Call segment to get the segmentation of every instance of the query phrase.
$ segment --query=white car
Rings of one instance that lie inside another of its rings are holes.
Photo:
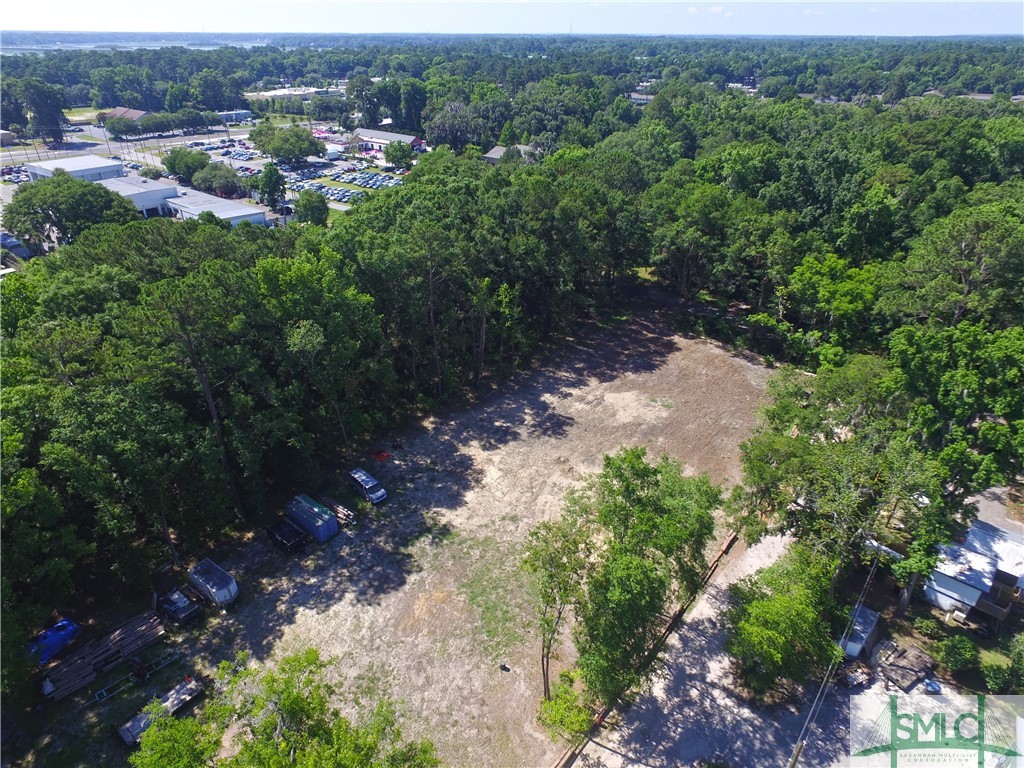
[[[387,492],[379,481],[362,468],[356,468],[349,473],[352,482],[355,488],[365,500],[373,504],[377,504],[387,498]]]

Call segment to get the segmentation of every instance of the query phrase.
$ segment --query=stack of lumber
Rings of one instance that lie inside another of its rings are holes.
[[[337,501],[327,496],[320,496],[319,501],[334,513],[338,520],[339,524],[343,527],[348,526],[352,524],[355,516],[353,512]]]
[[[48,673],[43,684],[43,694],[49,699],[58,700],[93,682],[100,673],[110,670],[155,642],[164,634],[164,629],[155,612],[146,612],[119,626],[102,639],[90,641],[56,665]]]

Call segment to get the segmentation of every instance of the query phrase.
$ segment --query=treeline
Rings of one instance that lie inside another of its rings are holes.
[[[909,100],[894,108],[817,105],[807,100],[760,100],[674,79],[638,117],[584,75],[547,80],[517,94],[530,108],[511,116],[530,140],[546,135],[547,156],[532,164],[513,156],[491,168],[468,142],[461,156],[443,148],[423,156],[403,186],[377,194],[327,229],[309,226],[276,230],[160,220],[88,228],[71,244],[3,280],[4,684],[19,666],[21,642],[53,610],[68,604],[87,574],[108,574],[136,586],[174,540],[185,554],[258,511],[275,488],[314,483],[342,447],[487,380],[502,380],[524,365],[541,342],[569,332],[579,320],[621,302],[620,287],[645,266],[688,302],[702,304],[703,330],[821,372],[816,387],[794,390],[790,399],[821,397],[821,423],[800,424],[799,458],[785,469],[840,467],[810,435],[846,433],[829,419],[866,412],[879,430],[897,417],[901,426],[842,443],[863,469],[879,449],[885,457],[909,440],[918,452],[906,460],[945,479],[951,505],[968,491],[1019,472],[1024,430],[1020,344],[1024,277],[1024,117],[1010,100]],[[828,509],[795,520],[775,487],[798,491],[805,482],[758,473],[758,452],[750,448],[747,484],[751,521],[763,502],[789,526],[829,531]],[[849,476],[865,515],[885,495]],[[847,377],[870,386],[862,398],[846,404]],[[762,440],[781,440],[788,434],[782,418]]]
[[[681,77],[689,83],[712,82],[719,88],[730,82],[765,79],[771,96],[786,84],[801,92],[850,100],[857,96],[881,95],[887,102],[937,89],[949,96],[974,92],[1024,94],[1024,49],[1019,38],[882,40],[817,38],[741,39],[610,37],[560,37],[328,36],[274,41],[274,45],[199,50],[182,47],[110,51],[78,50],[4,56],[5,75],[16,79],[34,77],[65,88],[72,106],[91,104],[99,109],[121,105],[153,111],[178,111],[184,87],[198,109],[222,110],[239,107],[241,90],[255,86],[274,87],[286,83],[321,87],[335,80],[363,75],[382,78],[427,80],[452,76],[473,84],[483,82],[499,83],[512,97],[529,84],[554,76],[583,72],[615,78],[626,91],[643,81]]]

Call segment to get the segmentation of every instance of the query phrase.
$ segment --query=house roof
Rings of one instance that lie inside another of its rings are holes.
[[[124,118],[132,121],[136,121],[146,116],[151,113],[142,110],[132,109],[125,107],[117,107],[106,112],[106,118]]]
[[[993,561],[998,569],[1017,578],[1018,585],[1024,586],[1024,537],[978,519],[970,528],[963,546]]]
[[[997,565],[995,559],[961,545],[941,545],[939,549],[940,557],[935,569],[939,573],[986,593],[990,592],[997,569]]]
[[[403,142],[409,144],[420,140],[415,136],[389,132],[360,128],[355,131],[358,136],[368,140],[372,140],[380,142]]]

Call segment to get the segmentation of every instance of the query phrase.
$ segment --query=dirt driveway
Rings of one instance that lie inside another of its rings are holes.
[[[802,700],[771,708],[753,706],[736,695],[729,656],[724,651],[725,635],[722,616],[726,608],[729,584],[775,562],[783,553],[789,540],[770,536],[749,549],[740,544],[730,552],[677,631],[669,639],[661,658],[660,673],[650,688],[628,710],[615,718],[618,722],[601,730],[585,747],[576,763],[579,768],[628,768],[632,766],[663,768],[700,765],[701,760],[733,768],[786,768],[817,689],[812,682],[805,687]],[[847,764],[849,693],[833,686],[829,689],[799,762],[800,768],[837,768]]]

